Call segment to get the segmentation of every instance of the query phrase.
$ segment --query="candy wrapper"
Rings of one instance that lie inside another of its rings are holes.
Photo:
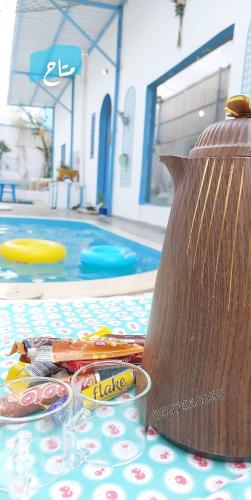
[[[100,377],[98,373],[93,371],[94,370],[89,371],[83,375],[79,375],[77,380],[80,384],[81,390],[82,390],[100,381]],[[56,375],[55,376],[56,379],[61,380],[67,383],[71,384],[72,378],[72,376],[64,369],[63,369]]]
[[[50,347],[56,343],[62,341],[58,337],[47,336],[45,337],[37,337],[26,339],[21,342],[14,342],[13,346],[9,355],[16,353],[20,354],[20,361],[30,363],[36,359],[39,351],[42,349],[46,350],[46,348]],[[83,337],[81,340],[89,339],[95,336],[99,337],[107,335],[112,335],[112,331],[108,327],[104,326],[100,328],[100,329],[86,337]],[[72,338],[65,338],[63,342],[72,342]]]
[[[134,342],[128,342],[122,338],[118,339],[114,336],[109,336],[109,338],[93,339],[92,338],[85,340],[57,339],[53,339],[44,338],[44,344],[42,341],[39,346],[35,343],[37,339],[29,339],[29,343],[27,346],[27,341],[20,343],[15,343],[10,354],[16,353],[16,352],[23,356],[25,355],[35,361],[43,363],[45,362],[58,363],[66,361],[85,360],[115,359],[129,356],[141,353],[143,352],[143,347]]]
[[[61,370],[61,367],[57,365],[50,362],[46,362],[42,363],[38,362],[34,362],[30,364],[20,361],[15,364],[9,369],[8,374],[5,380],[7,382],[18,378],[29,377],[48,377],[52,376]]]
[[[123,340],[121,341],[128,343],[126,344],[131,344],[135,343],[144,347],[146,335],[132,335],[110,334],[106,334],[105,337],[106,339],[113,338],[117,340]]]
[[[92,385],[87,388],[82,390],[82,395],[83,395],[98,401],[105,401],[110,400],[120,395],[125,392],[132,387],[135,383],[135,375],[133,369],[126,369],[121,372],[103,380],[101,380],[93,385]],[[97,405],[88,400],[83,399],[83,406],[88,409],[94,409]]]
[[[15,342],[12,347],[11,352],[8,354],[11,355],[16,353],[20,354],[21,358],[20,358],[22,362],[30,363],[36,356],[36,354],[39,350],[41,348],[47,347],[52,345],[52,342],[55,342],[60,339],[53,337],[34,337],[36,338],[26,339],[21,342]]]
[[[54,382],[48,382],[48,383],[32,386],[21,392],[10,394],[1,398],[0,399],[0,424],[1,422],[1,416],[12,417],[23,417],[33,413],[42,411],[57,400],[66,395],[66,390],[62,385]]]
[[[11,384],[10,389],[14,392],[12,393],[0,398],[0,425],[1,423],[1,416],[14,417],[24,417],[34,413],[40,412],[49,409],[58,402],[62,402],[62,398],[67,397],[66,390],[62,385],[54,381],[38,385],[32,385],[24,389],[23,381],[21,380],[20,382],[16,381]],[[82,391],[90,386],[94,385],[100,381],[98,373],[94,372],[78,377],[78,382]],[[71,384],[71,377],[63,369],[57,376],[58,380],[62,380],[67,383]],[[30,383],[32,384],[32,379]]]
[[[81,368],[82,368],[88,365],[94,361],[92,360],[81,360],[77,361],[69,361],[60,363],[60,365],[64,368],[70,373],[74,373]],[[120,358],[116,358],[116,360],[124,362],[131,363],[135,365],[140,365],[142,361],[143,353],[144,352],[139,352],[141,353],[131,355],[124,357]],[[114,359],[110,358],[106,358],[105,361],[114,361]]]
[[[61,366],[56,365],[50,362],[41,363],[37,362],[34,362],[30,364],[22,362],[23,361],[19,361],[10,368],[4,382],[9,382],[15,380],[26,378],[26,381],[17,382],[13,382],[12,386],[12,390],[17,391],[25,390],[24,389],[29,386],[28,378],[37,377],[49,377],[53,376],[61,370]]]
[[[100,401],[109,400],[121,394],[126,391],[130,388],[135,384],[135,377],[133,369],[127,369],[113,376],[100,381],[92,385],[87,388],[82,390],[82,394],[93,399]]]

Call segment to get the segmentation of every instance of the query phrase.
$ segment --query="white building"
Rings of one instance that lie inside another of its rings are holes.
[[[224,117],[224,101],[227,96],[245,92],[251,94],[251,5],[249,0],[187,0],[184,12],[181,47],[177,47],[179,20],[175,15],[175,2],[168,0],[109,0],[68,2],[68,9],[64,8],[67,2],[47,1],[55,9],[33,12],[18,12],[13,45],[13,59],[9,100],[10,104],[45,106],[54,107],[54,172],[61,162],[80,169],[80,181],[86,185],[86,201],[95,204],[99,192],[103,195],[111,214],[165,226],[169,214],[172,192],[170,178],[158,160],[158,155],[163,152],[186,155],[200,133],[207,125]],[[71,43],[81,47],[83,60],[82,74],[49,91],[41,82],[38,89],[28,80],[29,54],[35,50],[42,50],[56,43],[65,44]]]
[[[24,121],[18,125],[19,111],[13,110],[9,108],[0,120],[0,140],[5,142],[11,151],[3,154],[0,167],[0,180],[6,180],[16,181],[21,188],[31,188],[32,183],[46,175],[47,166],[45,163],[44,155],[41,149],[42,145],[41,138],[33,133],[32,127]],[[50,149],[51,143],[51,135],[49,131],[45,131],[46,143]]]

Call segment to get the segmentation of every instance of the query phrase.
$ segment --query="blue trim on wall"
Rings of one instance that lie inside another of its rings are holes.
[[[108,215],[111,215],[112,211],[113,184],[113,177],[115,160],[116,138],[117,117],[118,107],[119,90],[120,82],[120,70],[121,62],[120,64],[121,54],[122,35],[123,19],[123,6],[120,6],[118,12],[117,40],[116,59],[115,89],[114,90],[114,102],[112,120],[112,126],[111,135],[112,139],[111,150],[110,167],[108,173],[107,198],[106,202],[108,210],[107,211]]]
[[[149,203],[150,199],[150,193],[151,171],[152,156],[154,135],[155,117],[156,101],[157,91],[157,87],[151,85],[147,87],[146,100],[145,122],[144,129],[143,159],[139,202],[140,204]]]
[[[61,166],[65,166],[66,164],[66,143],[64,143],[61,145],[60,154],[60,164]]]
[[[95,131],[96,117],[96,113],[92,113],[91,118],[91,127],[90,144],[90,159],[92,159],[94,158],[95,142]]]
[[[150,203],[150,190],[153,147],[155,120],[156,97],[157,93],[157,87],[198,60],[202,58],[225,43],[233,39],[235,25],[233,24],[212,38],[207,42],[172,68],[158,78],[147,87],[146,96],[145,118],[143,146],[142,165],[141,180],[139,198],[139,204]]]
[[[81,209],[84,205],[84,187],[85,186],[81,185],[79,187],[80,192],[80,196],[79,201],[80,207]]]
[[[55,194],[56,186],[56,181],[54,180],[53,179],[50,183],[49,200],[50,208],[56,208],[56,198]]]
[[[55,179],[56,175],[55,155],[55,106],[53,109],[53,116],[52,133],[52,178]]]
[[[72,185],[70,181],[67,186],[67,204],[66,208],[69,210],[70,209],[71,199],[71,191]]]
[[[74,113],[75,93],[75,75],[72,79],[71,99],[71,116],[70,135],[70,158],[69,165],[70,163],[70,168],[73,168],[73,162],[74,142]]]
[[[97,190],[97,201],[98,203],[99,193],[102,194],[105,200],[105,204],[108,206],[109,202],[108,197],[108,173],[110,165],[110,152],[111,148],[108,141],[108,137],[111,133],[111,98],[109,94],[107,94],[104,99],[102,105],[100,113],[99,132],[99,146],[98,167]]]
[[[234,29],[234,24],[233,24],[215,36],[191,54],[152,83],[152,85],[158,86],[190,65],[200,59],[225,43],[233,39]]]

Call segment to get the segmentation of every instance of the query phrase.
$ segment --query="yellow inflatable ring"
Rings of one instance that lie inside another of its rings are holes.
[[[5,260],[12,261],[19,263],[35,264],[54,263],[64,259],[67,254],[65,247],[61,244],[56,242],[47,240],[31,239],[16,239],[14,240],[9,240],[3,243],[0,247],[0,254]]]

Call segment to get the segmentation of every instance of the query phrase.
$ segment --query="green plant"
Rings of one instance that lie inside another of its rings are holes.
[[[105,199],[102,193],[98,191],[97,198],[98,196],[98,201],[100,205],[105,206]]]
[[[1,162],[3,154],[6,153],[10,152],[11,150],[8,146],[4,140],[0,140],[0,162]]]
[[[36,146],[37,149],[43,153],[44,159],[44,177],[51,177],[52,169],[52,147],[48,145],[47,141],[46,130],[45,120],[43,116],[36,116],[29,112],[27,109],[23,108],[23,112],[24,111],[28,119],[28,124],[31,125],[31,130],[33,135],[39,137],[41,141],[41,146]]]
[[[0,140],[0,170],[1,172],[1,167],[2,157],[4,153],[7,153],[11,151],[11,150],[8,146],[4,140]]]

